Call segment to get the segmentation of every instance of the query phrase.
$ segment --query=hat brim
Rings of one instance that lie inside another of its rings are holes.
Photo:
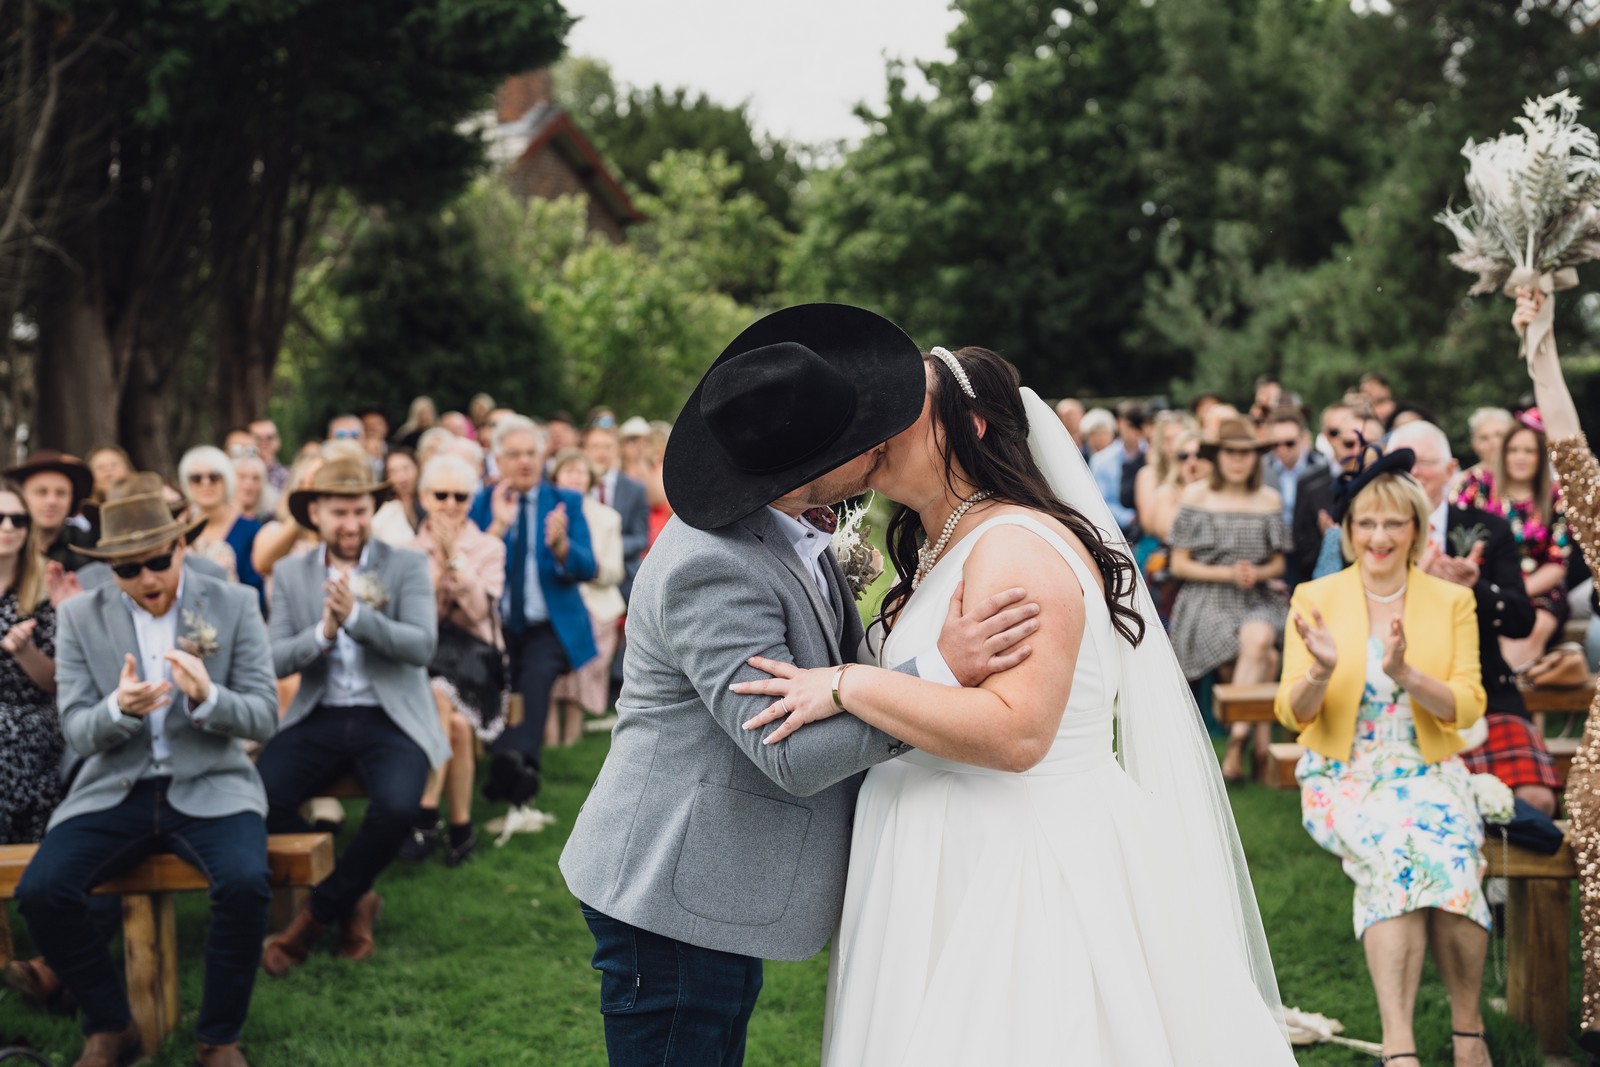
[[[138,539],[117,545],[112,548],[69,546],[72,551],[89,558],[102,561],[116,561],[143,554],[163,545],[181,539],[187,544],[207,522],[204,517],[190,521],[176,521],[143,534]]]
[[[307,530],[316,528],[309,515],[310,504],[320,498],[330,496],[353,497],[371,495],[374,499],[374,509],[393,496],[392,483],[386,481],[363,487],[311,488],[294,490],[289,496],[287,507],[294,520]]]
[[[1232,439],[1216,442],[1201,442],[1198,449],[1202,457],[1213,462],[1220,451],[1224,448],[1243,450],[1247,449],[1255,451],[1259,455],[1263,455],[1271,451],[1273,446],[1269,443],[1264,443],[1239,439]]]
[[[56,461],[48,461],[34,464],[26,463],[2,472],[5,477],[20,484],[41,473],[57,473],[67,477],[72,486],[72,508],[75,513],[84,501],[92,494],[94,485],[93,475],[86,465]]]
[[[903,431],[920,417],[926,395],[926,376],[920,349],[897,325],[874,313],[849,304],[818,303],[793,306],[770,314],[746,329],[720,354],[706,373],[739,354],[784,341],[805,345],[844,374],[857,388],[856,410],[828,445],[789,467],[755,474],[737,467],[712,434],[700,409],[707,376],[703,376],[672,426],[663,461],[663,487],[675,514],[689,525],[704,530],[717,529],[745,517]]]

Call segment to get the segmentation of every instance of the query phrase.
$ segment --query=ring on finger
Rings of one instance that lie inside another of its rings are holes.
[[[787,701],[786,694],[780,698],[780,704],[785,714],[792,714],[792,712],[787,705]]]

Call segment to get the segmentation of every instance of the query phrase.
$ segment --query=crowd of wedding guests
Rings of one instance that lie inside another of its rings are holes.
[[[580,421],[563,412],[534,420],[478,395],[466,411],[440,413],[422,396],[397,429],[372,407],[333,417],[325,435],[286,457],[277,425],[265,418],[182,454],[174,480],[135,470],[126,452],[110,443],[79,457],[37,450],[0,479],[0,844],[41,844],[16,894],[40,957],[10,961],[3,979],[36,1006],[79,1009],[87,1042],[80,1065],[123,1062],[138,1046],[126,1000],[105,953],[118,913],[87,892],[117,866],[159,847],[178,851],[211,875],[213,911],[196,1058],[211,1066],[244,1063],[237,1039],[257,967],[280,977],[305,960],[326,927],[338,926],[337,953],[356,961],[372,955],[378,876],[396,858],[460,866],[479,848],[470,812],[475,787],[506,810],[486,828],[502,842],[555,821],[536,807],[544,747],[569,745],[610,708],[620,673],[627,597],[643,556],[670,516],[660,471],[670,425],[597,409]],[[265,942],[265,835],[341,821],[339,802],[319,797],[341,774],[353,774],[370,799],[360,827],[289,927]],[[476,783],[480,746],[488,750],[486,780]],[[120,603],[134,628],[118,626]]]

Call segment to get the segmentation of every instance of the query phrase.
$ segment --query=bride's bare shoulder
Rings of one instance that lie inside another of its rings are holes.
[[[1047,569],[1062,572],[1076,585],[1076,575],[1066,566],[1051,566],[1061,559],[1056,548],[1028,527],[1005,523],[989,529],[973,547],[969,562],[985,569],[1001,570],[1024,579],[1032,575],[1039,576]],[[1051,515],[1021,506],[1008,504],[997,507],[985,520],[1003,516],[1016,516],[1031,519],[1063,540],[1086,564],[1103,593],[1104,582],[1094,559],[1084,542],[1073,530]]]

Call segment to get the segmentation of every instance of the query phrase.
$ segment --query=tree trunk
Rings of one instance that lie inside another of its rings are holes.
[[[99,301],[76,285],[63,300],[41,309],[39,328],[38,389],[38,424],[30,442],[31,448],[50,447],[82,456],[98,445],[117,442],[119,399],[117,364],[114,343]]]
[[[173,440],[171,403],[174,392],[169,371],[160,365],[147,348],[141,346],[132,361],[121,401],[119,419],[122,439],[137,469],[156,471],[167,476],[175,475],[177,463]]]

